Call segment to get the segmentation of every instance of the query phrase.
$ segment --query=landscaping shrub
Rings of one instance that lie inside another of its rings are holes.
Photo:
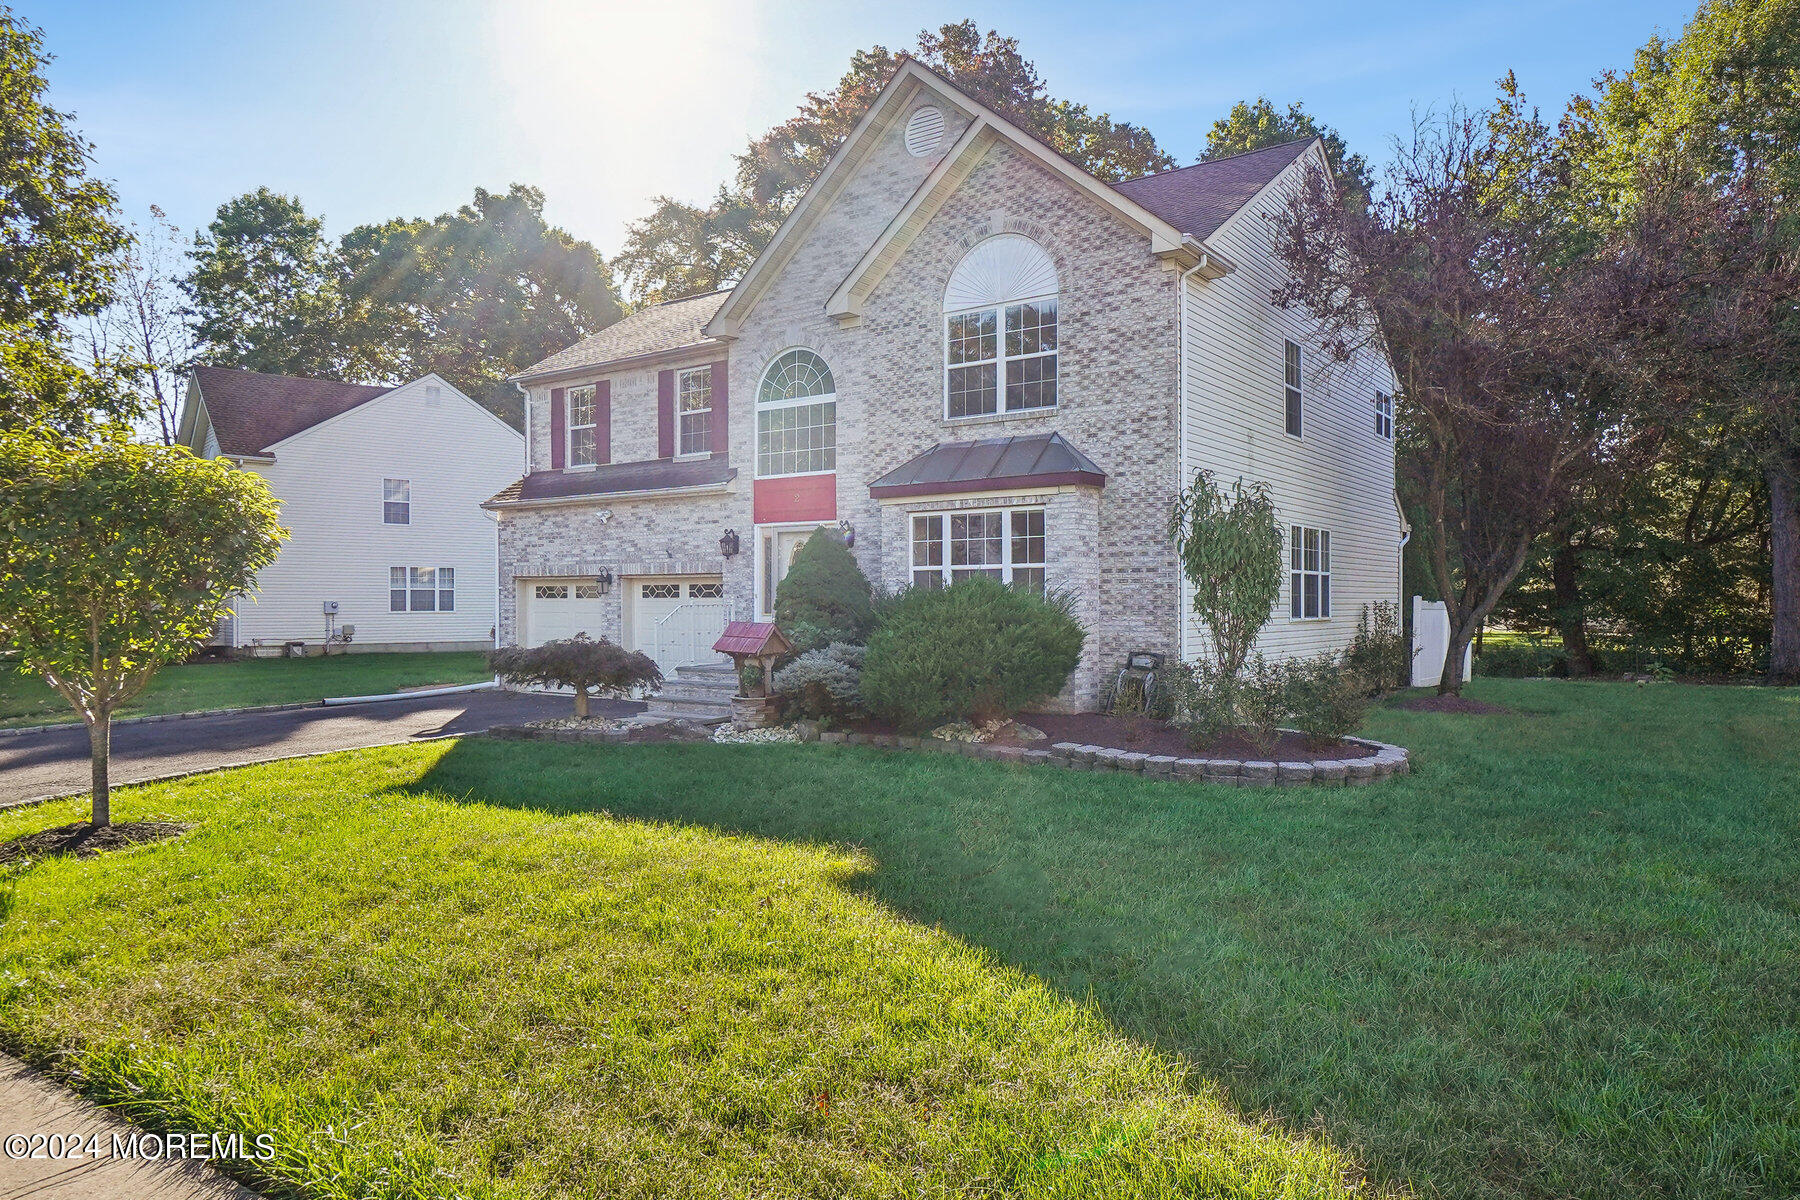
[[[824,648],[803,653],[777,672],[774,678],[775,694],[780,697],[787,712],[811,718],[842,721],[861,719],[869,714],[861,693],[861,677],[866,655],[866,647],[842,642],[835,642]]]
[[[1528,678],[1567,674],[1566,653],[1560,645],[1546,645],[1535,638],[1488,640],[1474,663],[1474,670],[1483,676]]]
[[[1344,665],[1355,671],[1377,695],[1410,684],[1410,658],[1399,619],[1399,606],[1393,602],[1384,601],[1364,606],[1359,617],[1358,628],[1344,659]]]
[[[549,642],[536,647],[504,647],[489,652],[489,666],[498,675],[512,683],[533,686],[569,687],[575,689],[575,716],[586,718],[590,692],[615,696],[626,696],[641,687],[658,687],[664,679],[655,661],[640,652],[628,651],[605,639],[595,640],[579,633],[575,638]]]
[[[1285,725],[1315,740],[1329,740],[1353,733],[1360,725],[1373,698],[1369,683],[1330,652],[1304,660],[1274,661],[1257,652],[1236,676],[1225,674],[1216,663],[1201,660],[1180,677],[1175,722],[1186,730],[1193,745],[1201,746],[1234,732],[1264,754],[1274,748]]]
[[[834,642],[861,643],[867,638],[874,621],[871,585],[841,537],[833,529],[822,527],[806,539],[777,588],[775,615],[777,624],[798,653],[824,648]]]
[[[1292,661],[1284,665],[1284,705],[1289,725],[1316,741],[1340,738],[1359,728],[1377,691],[1370,681],[1348,663],[1348,654],[1342,662],[1336,655],[1326,652],[1310,658]]]
[[[982,722],[1010,715],[1060,692],[1078,662],[1085,635],[1065,596],[1040,597],[984,577],[961,580],[944,589],[910,588],[883,605],[881,621],[869,641],[862,679],[864,700],[875,714],[906,730],[924,730],[955,720]]]

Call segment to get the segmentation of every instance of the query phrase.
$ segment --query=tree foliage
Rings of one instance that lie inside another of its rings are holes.
[[[717,289],[743,274],[906,57],[879,45],[853,53],[848,70],[830,92],[808,94],[796,115],[753,140],[737,160],[736,176],[704,207],[657,196],[652,214],[632,226],[615,263],[632,298],[645,302]],[[966,20],[920,32],[914,57],[975,98],[1036,135],[1073,162],[1103,179],[1115,181],[1174,166],[1148,131],[1072,101],[1052,97],[1033,63],[1022,55],[1017,41]]]
[[[1192,484],[1177,496],[1169,517],[1168,534],[1193,590],[1193,609],[1208,630],[1218,671],[1228,680],[1239,675],[1273,609],[1281,587],[1284,539],[1268,486],[1258,481],[1247,486],[1239,479],[1228,494],[1209,471],[1198,471]]]
[[[129,240],[119,249],[113,262],[114,292],[111,304],[84,321],[78,339],[86,348],[87,370],[107,386],[132,397],[136,411],[154,422],[151,427],[164,445],[175,444],[182,396],[182,376],[194,357],[179,286],[184,258],[183,237],[159,207],[152,205],[147,224],[131,226]]]
[[[489,653],[489,666],[498,675],[517,685],[573,688],[575,692],[574,713],[577,718],[588,717],[590,692],[605,696],[626,696],[641,688],[655,688],[663,682],[663,675],[655,661],[640,652],[627,650],[606,639],[592,639],[582,632],[573,638],[549,642],[533,647],[502,647]]]
[[[1347,194],[1365,200],[1372,191],[1373,179],[1369,163],[1363,155],[1350,153],[1346,142],[1335,129],[1318,121],[1305,111],[1301,101],[1290,102],[1285,111],[1278,110],[1266,96],[1260,96],[1253,102],[1238,101],[1225,117],[1214,122],[1208,131],[1206,145],[1198,161],[1216,159],[1310,137],[1321,137],[1334,176]]]
[[[261,477],[174,447],[150,446],[106,438],[75,440],[41,432],[0,432],[0,636],[27,668],[42,675],[75,708],[90,731],[94,763],[94,825],[108,824],[107,760],[111,713],[140,692],[161,664],[184,656],[211,634],[232,596],[251,590],[257,573],[276,558],[282,538],[276,501]]]
[[[809,536],[796,554],[777,588],[774,612],[778,624],[796,651],[805,652],[837,642],[860,643],[866,639],[873,623],[872,586],[843,540],[834,529],[822,527]]]

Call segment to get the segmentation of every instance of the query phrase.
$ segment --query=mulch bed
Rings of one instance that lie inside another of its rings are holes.
[[[1017,721],[1046,733],[1045,742],[1002,741],[1006,744],[1045,748],[1061,741],[1157,755],[1254,761],[1300,762],[1335,761],[1372,757],[1378,752],[1370,746],[1332,740],[1316,742],[1300,734],[1283,733],[1272,750],[1259,748],[1238,736],[1230,735],[1197,745],[1190,742],[1186,730],[1142,716],[1120,716],[1096,713],[1029,713],[1020,715]]]
[[[174,822],[143,821],[118,823],[97,829],[86,822],[78,822],[22,836],[0,845],[0,864],[70,854],[82,858],[90,858],[106,851],[173,838],[187,831],[191,826]]]
[[[1455,713],[1474,715],[1496,715],[1513,713],[1511,709],[1502,706],[1458,696],[1434,694],[1400,701],[1394,707],[1412,711]]]

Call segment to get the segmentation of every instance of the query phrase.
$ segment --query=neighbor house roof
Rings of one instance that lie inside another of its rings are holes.
[[[887,498],[1062,485],[1105,486],[1106,473],[1058,433],[940,443],[869,484],[871,497]]]
[[[1121,182],[1113,187],[1189,236],[1204,239],[1216,231],[1309,148],[1315,139],[1307,138]]]
[[[389,387],[352,384],[201,365],[192,371],[222,453],[229,455],[260,456],[278,442],[393,390]]]
[[[484,506],[548,503],[649,493],[721,488],[738,474],[721,457],[683,461],[661,459],[600,465],[592,470],[548,470],[529,474],[491,498]]]
[[[729,294],[729,289],[672,300],[640,309],[578,343],[544,359],[512,377],[521,380],[573,371],[649,354],[724,344],[702,333],[703,326],[714,316]]]

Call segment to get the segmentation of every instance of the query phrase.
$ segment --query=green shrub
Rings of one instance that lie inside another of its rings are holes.
[[[530,686],[568,687],[575,689],[575,716],[587,717],[589,692],[624,697],[639,688],[660,686],[664,679],[655,661],[640,652],[628,651],[605,639],[595,640],[578,633],[574,638],[548,642],[536,647],[508,647],[495,649],[488,654],[489,667],[508,682]]]
[[[1332,740],[1353,733],[1362,724],[1375,692],[1370,682],[1348,663],[1348,655],[1342,660],[1329,652],[1284,664],[1284,706],[1287,723],[1314,741]]]
[[[1377,695],[1410,684],[1410,658],[1399,619],[1399,606],[1393,602],[1384,601],[1364,606],[1359,617],[1358,628],[1344,659],[1344,665],[1354,670]]]
[[[776,622],[797,652],[820,649],[834,642],[861,643],[866,639],[873,625],[872,587],[841,537],[833,529],[821,527],[806,539],[777,588],[775,607]]]
[[[1060,692],[1077,664],[1085,635],[1065,596],[1042,597],[978,576],[940,589],[910,588],[882,605],[881,621],[869,641],[862,681],[864,699],[876,715],[906,730],[925,730],[954,720],[983,721],[1010,715]]]
[[[1229,734],[1238,734],[1263,754],[1272,751],[1283,727],[1291,727],[1315,740],[1329,740],[1352,733],[1361,723],[1373,698],[1367,681],[1329,652],[1304,660],[1274,661],[1256,652],[1236,676],[1224,674],[1216,663],[1201,660],[1180,677],[1175,719],[1197,747]]]
[[[1488,640],[1474,663],[1474,671],[1483,676],[1533,678],[1567,674],[1566,653],[1560,645],[1546,645],[1538,638]]]
[[[1273,750],[1279,739],[1281,728],[1289,714],[1290,664],[1284,661],[1272,661],[1258,651],[1246,663],[1236,683],[1239,724],[1238,732],[1260,752],[1266,754]]]
[[[788,712],[806,717],[840,721],[861,719],[869,714],[861,693],[861,677],[866,655],[866,647],[836,641],[825,648],[804,653],[777,672],[774,678],[774,690]]]

